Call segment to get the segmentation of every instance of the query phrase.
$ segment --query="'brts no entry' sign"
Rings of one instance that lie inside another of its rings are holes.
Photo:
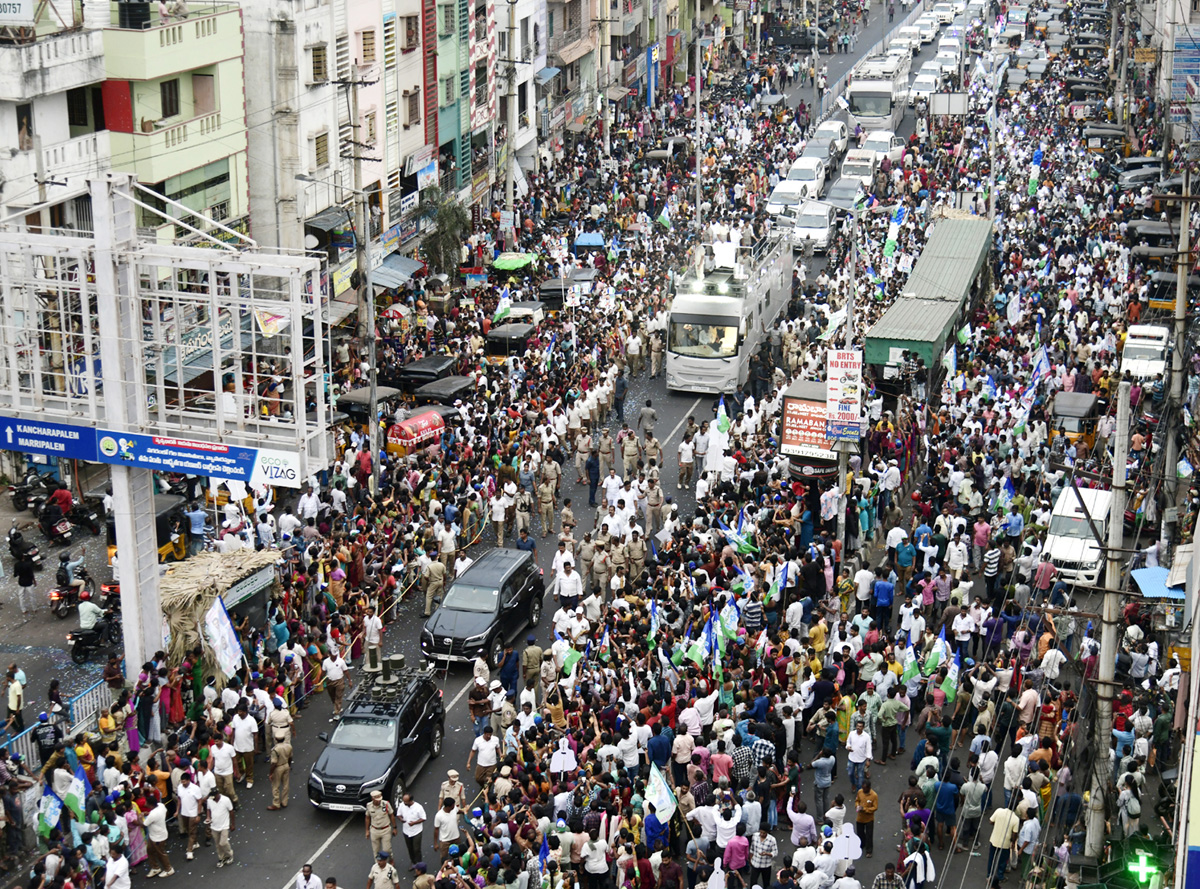
[[[297,488],[301,486],[299,454],[289,452],[109,430],[5,417],[0,417],[0,448],[49,456],[240,481],[250,486],[269,485]]]
[[[828,426],[827,438],[832,441],[843,441],[858,442],[861,436],[862,382],[863,352],[854,350],[830,350],[827,354],[827,378],[826,405]]]
[[[833,459],[835,455],[830,451],[826,438],[826,429],[827,421],[825,404],[815,401],[785,396],[783,406],[783,415],[781,433],[780,453],[787,456]]]

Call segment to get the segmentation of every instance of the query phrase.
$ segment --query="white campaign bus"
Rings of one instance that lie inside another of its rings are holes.
[[[865,60],[856,68],[846,93],[850,125],[861,125],[864,130],[886,129],[894,131],[899,129],[907,103],[911,60],[907,63],[898,55],[874,56]]]
[[[666,373],[667,389],[712,394],[729,393],[748,379],[750,357],[758,350],[764,330],[789,303],[793,253],[790,240],[765,238],[753,245],[735,246],[729,242],[704,245],[705,259],[702,273],[692,266],[674,278],[674,291],[667,323]]]

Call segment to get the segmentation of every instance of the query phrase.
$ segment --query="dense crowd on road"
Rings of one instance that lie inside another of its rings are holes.
[[[337,463],[290,506],[252,516],[258,541],[287,557],[281,594],[264,627],[240,626],[247,670],[221,689],[206,676],[200,651],[179,665],[159,655],[126,678],[114,662],[104,673],[114,695],[93,736],[68,737],[48,712],[37,772],[0,751],[5,860],[21,852],[20,789],[40,779],[62,805],[44,820],[34,889],[78,889],[102,869],[107,889],[127,889],[131,872],[171,878],[180,860],[215,854],[219,867],[238,861],[237,820],[257,775],[271,784],[270,812],[289,805],[292,737],[318,695],[329,695],[335,719],[365,649],[379,648],[403,596],[420,596],[426,612],[482,547],[554,545],[552,645],[510,647],[499,665],[476,661],[466,702],[476,741],[433,800],[371,803],[365,823],[377,859],[367,885],[393,889],[407,868],[417,889],[491,887],[857,889],[931,886],[973,853],[986,853],[989,883],[1038,868],[1066,879],[1068,856],[1081,847],[1085,776],[1074,768],[1082,743],[1077,707],[1100,656],[1093,623],[1043,547],[1050,505],[1078,468],[1103,469],[1116,427],[1102,419],[1095,449],[1052,455],[1046,422],[1055,392],[1095,392],[1112,404],[1125,327],[1145,311],[1147,269],[1135,264],[1122,233],[1150,204],[1099,175],[1075,123],[1062,115],[1069,59],[996,101],[998,132],[981,122],[991,99],[984,74],[973,78],[971,115],[910,144],[864,199],[853,269],[849,229],[833,242],[825,271],[796,267],[791,301],[741,384],[664,446],[653,399],[633,399],[633,387],[662,374],[670,280],[698,240],[752,243],[772,236],[764,198],[805,144],[806,110],[759,107],[760,91],[804,75],[798,60],[782,55],[778,66],[754,67],[745,92],[706,106],[701,136],[702,206],[695,206],[695,154],[650,160],[654,144],[696,131],[686,88],[651,111],[624,112],[607,157],[600,138],[583,138],[529,180],[516,247],[539,257],[528,269],[495,279],[472,308],[428,312],[420,282],[405,298],[416,321],[405,330],[382,329],[381,368],[444,351],[477,385],[439,439],[409,458],[370,453],[364,428],[343,430]],[[794,480],[778,451],[781,393],[794,379],[823,379],[826,349],[846,344],[831,320],[857,285],[856,342],[905,287],[891,251],[916,255],[941,218],[996,212],[991,290],[943,367],[905,360],[895,400],[871,393],[862,453],[851,458],[847,488]],[[1173,760],[1179,665],[1161,649],[1144,610],[1128,608],[1121,647],[1126,664],[1107,763],[1112,834],[1148,832],[1152,770]],[[544,322],[526,355],[497,366],[483,360],[482,339],[505,306],[585,263],[601,273],[583,305]],[[499,247],[496,233],[478,232],[463,249],[486,265]],[[334,380],[349,388],[371,371],[344,354]],[[907,774],[899,799],[881,799],[872,777]],[[1152,429],[1130,439],[1135,463],[1159,447]],[[1150,525],[1165,503],[1148,482],[1142,513]],[[9,716],[21,713],[23,683],[9,670]],[[1138,404],[1162,401],[1164,380],[1138,385]],[[605,248],[575,252],[578,234],[600,232]],[[1140,148],[1162,151],[1147,117]],[[403,834],[408,861],[393,861],[391,837]],[[306,865],[297,889],[322,885]],[[990,176],[988,138],[1003,145]],[[566,496],[572,472],[588,499]],[[686,514],[677,503],[685,487],[697,506]]]

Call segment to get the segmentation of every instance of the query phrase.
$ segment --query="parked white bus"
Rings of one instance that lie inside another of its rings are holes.
[[[909,73],[911,62],[906,63],[902,57],[894,54],[887,56],[877,56],[866,59],[856,68],[846,94],[850,125],[861,125],[864,130],[886,129],[895,131],[899,129],[907,103]]]

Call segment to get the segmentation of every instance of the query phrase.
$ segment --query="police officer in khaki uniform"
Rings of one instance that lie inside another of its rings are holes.
[[[619,568],[624,569],[628,571],[629,558],[627,546],[618,538],[613,538],[610,544],[609,561],[613,573]]]
[[[585,532],[577,554],[579,571],[580,569],[582,587],[585,591],[589,589],[593,570],[593,562],[596,551],[596,546],[592,539],[592,532]]]
[[[650,431],[647,436],[644,446],[644,450],[647,461],[654,460],[657,465],[661,465],[662,450],[662,446],[658,439]]]
[[[520,657],[520,662],[522,681],[526,682],[531,679],[535,679],[539,676],[543,653],[543,649],[536,644],[536,634],[530,633],[527,637],[527,645],[523,650]]]
[[[606,428],[601,431],[598,447],[600,467],[600,474],[601,478],[606,477],[609,473],[609,469],[613,466],[614,448],[614,443],[609,430]]]
[[[517,535],[523,530],[531,531],[533,506],[534,502],[533,496],[526,490],[522,488],[515,498],[515,524]]]
[[[365,809],[365,835],[370,839],[373,852],[377,857],[382,850],[390,854],[392,850],[392,837],[397,834],[396,817],[390,803],[383,799],[382,791],[376,790],[371,792],[371,798]]]
[[[283,703],[282,699],[277,697],[275,701],[275,708],[267,715],[266,722],[268,730],[267,737],[271,744],[275,745],[285,742],[289,742],[294,735],[294,718],[287,708]]]
[[[626,433],[620,444],[624,470],[623,475],[626,478],[632,478],[636,475],[637,461],[642,452],[642,447],[635,434],[627,427],[622,431]]]
[[[575,456],[575,464],[577,472],[577,478],[576,483],[581,484],[586,482],[585,469],[586,460],[592,449],[593,443],[593,438],[589,430],[584,429],[575,437],[574,442],[576,451]]]
[[[651,360],[651,379],[657,378],[663,372],[663,361],[665,349],[665,345],[661,331],[655,331],[650,341],[649,345]]]
[[[577,524],[571,505],[571,498],[565,498],[563,507],[560,513],[560,527],[562,534],[572,538],[568,544],[568,550],[573,552],[574,546],[573,531]]]
[[[645,563],[648,549],[646,543],[642,538],[639,531],[633,530],[631,539],[625,546],[628,558],[630,579],[634,584],[639,581],[645,570]]]
[[[543,478],[550,483],[555,501],[557,500],[562,474],[562,469],[557,460],[548,457],[543,464],[542,470]]]
[[[460,773],[453,768],[447,771],[447,780],[441,783],[437,800],[442,801],[448,798],[453,799],[456,805],[461,811],[466,809],[466,793],[465,786],[460,780]]]
[[[269,779],[272,790],[272,804],[267,807],[268,811],[276,811],[287,807],[290,794],[290,773],[293,750],[290,740],[286,739],[276,742],[269,755]]]
[[[543,527],[543,537],[547,537],[553,532],[554,520],[554,490],[551,482],[547,477],[537,488],[538,513]]]
[[[606,596],[611,567],[606,542],[602,539],[598,538],[595,545],[595,550],[592,562],[592,573],[595,585],[601,590],[602,595]]]
[[[421,581],[425,589],[424,617],[431,615],[433,600],[437,596],[442,596],[446,575],[446,567],[442,562],[434,560],[427,565],[422,573]]]
[[[665,498],[662,487],[658,484],[656,479],[652,477],[647,482],[648,487],[645,494],[645,500],[647,507],[648,519],[647,536],[655,534],[663,527],[663,506]]]

